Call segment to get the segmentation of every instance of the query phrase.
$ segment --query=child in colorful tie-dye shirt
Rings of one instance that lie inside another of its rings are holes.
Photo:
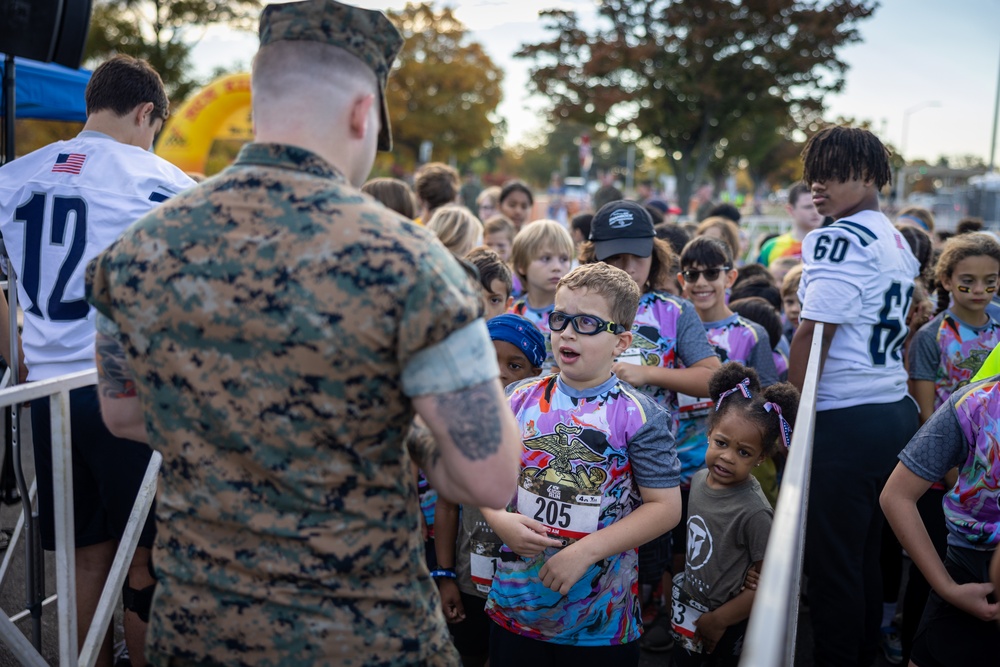
[[[626,271],[642,292],[632,326],[632,344],[616,359],[612,371],[622,380],[631,384],[671,412],[673,434],[677,432],[678,392],[700,395],[707,393],[709,379],[720,363],[692,304],[665,291],[675,279],[676,256],[667,242],[656,238],[652,219],[644,208],[634,202],[617,200],[602,207],[591,223],[590,241],[581,247],[581,262],[585,264],[601,261]],[[669,590],[669,535],[664,535],[639,549],[639,577],[642,584],[654,587],[660,580],[664,584],[662,590]],[[668,610],[664,609],[643,638],[643,649],[655,651],[668,649],[670,640],[667,620]]]
[[[1000,244],[990,234],[972,233],[949,238],[934,270],[939,285],[938,294],[939,306],[937,315],[918,331],[909,349],[909,372],[914,396],[920,407],[920,422],[926,421],[936,409],[945,402],[956,389],[970,381],[991,351],[1000,341],[1000,324],[985,311],[996,290],[1000,273]]]
[[[735,361],[754,367],[760,377],[761,383],[765,387],[778,381],[777,374],[767,332],[758,324],[736,314],[728,307],[725,298],[725,290],[733,285],[737,275],[730,250],[725,244],[707,237],[699,237],[688,243],[681,255],[681,273],[679,277],[685,297],[693,303],[716,353],[722,362]],[[704,458],[707,445],[707,420],[712,404],[711,398],[681,395],[680,400],[680,423],[677,440],[678,456],[681,462],[681,483],[687,485],[695,472],[704,466]]]
[[[528,224],[515,236],[511,254],[511,263],[524,288],[524,294],[516,299],[508,312],[526,318],[549,340],[548,316],[552,311],[556,287],[560,279],[569,272],[574,251],[572,238],[567,230],[557,222],[550,220],[540,220]],[[556,370],[550,341],[546,360],[543,366],[543,375]]]
[[[791,217],[792,226],[789,232],[776,237],[763,244],[758,262],[766,267],[779,258],[789,257],[800,259],[802,255],[802,241],[808,233],[820,227],[824,218],[817,210],[813,202],[809,187],[805,184],[799,183],[790,189],[786,209]]]
[[[496,624],[491,635],[490,664],[494,667],[522,665],[526,655],[533,657],[532,664],[566,665],[585,659],[601,665],[638,665],[641,625],[636,568],[636,548],[677,525],[680,514],[676,457],[673,450],[669,413],[611,373],[613,359],[628,348],[640,291],[627,273],[603,263],[580,266],[560,281],[550,319],[553,346],[561,373],[523,382],[508,389],[510,404],[520,425],[524,447],[517,494],[508,511],[482,510],[485,517],[504,544],[486,610]]]
[[[908,349],[910,388],[919,406],[921,424],[957,390],[970,382],[1000,338],[1000,324],[990,316],[986,308],[996,288],[1000,266],[1000,244],[986,234],[966,234],[949,240],[934,270],[939,286],[939,313],[915,333]],[[911,567],[903,601],[903,622],[900,634],[904,660],[909,656],[913,638],[930,591],[929,584],[917,568]],[[943,558],[946,550],[945,518],[941,506],[946,491],[954,484],[954,471],[949,471],[945,478],[934,483],[926,493],[918,509],[938,554]]]
[[[632,327],[633,340],[629,348],[616,359],[613,370],[618,377],[644,392],[673,413],[677,412],[677,391],[703,395],[707,390],[709,378],[720,365],[691,302],[666,292],[666,285],[674,279],[675,255],[667,242],[656,238],[652,219],[644,208],[633,202],[619,200],[607,204],[595,215],[591,225],[590,241],[581,248],[581,263],[603,262],[626,271],[638,286],[641,294]]]
[[[923,667],[931,665],[964,665],[987,664],[1000,642],[1000,609],[988,577],[989,562],[1000,541],[1000,435],[996,429],[1000,416],[1000,376],[957,389],[942,408],[934,413],[905,447],[881,495],[881,506],[898,539],[933,588],[912,647],[911,663]],[[947,553],[943,563],[928,534],[917,508],[917,502],[933,484],[955,465],[959,467],[957,481],[944,497],[943,505],[947,526]]]

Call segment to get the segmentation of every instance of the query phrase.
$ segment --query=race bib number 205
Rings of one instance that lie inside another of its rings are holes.
[[[601,506],[601,496],[590,493],[584,490],[549,482],[538,484],[524,484],[522,479],[517,492],[517,507],[519,513],[542,523],[548,530],[551,535],[574,541],[598,530]]]

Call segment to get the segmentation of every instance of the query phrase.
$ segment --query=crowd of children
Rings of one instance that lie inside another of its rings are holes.
[[[675,665],[737,665],[798,405],[809,345],[818,322],[824,330],[806,544],[807,587],[817,665],[871,664],[879,647],[893,665],[908,659],[918,666],[969,664],[1000,637],[987,567],[1000,536],[1000,454],[995,423],[1000,411],[1000,377],[969,383],[1000,338],[993,301],[1000,279],[1000,242],[972,227],[940,244],[932,238],[933,216],[913,209],[893,223],[880,211],[879,192],[889,180],[888,151],[865,130],[832,127],[815,135],[804,152],[805,182],[788,193],[792,229],[753,252],[726,210],[693,228],[665,222],[660,207],[616,198],[569,223],[532,219],[533,195],[519,180],[481,192],[475,214],[449,201],[432,206],[448,170],[426,168],[419,206],[400,203],[400,182],[381,178],[365,190],[398,210],[418,211],[481,285],[485,318],[523,444],[517,490],[505,512],[458,506],[427,489],[428,561],[464,665],[560,665],[578,658],[613,665],[637,665],[640,650],[670,651]],[[897,608],[903,547],[913,560],[901,608]]]

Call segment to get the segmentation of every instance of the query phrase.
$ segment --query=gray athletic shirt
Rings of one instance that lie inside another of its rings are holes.
[[[687,546],[684,589],[695,600],[714,610],[739,593],[751,564],[763,560],[773,515],[773,510],[756,479],[751,476],[743,483],[730,488],[712,490],[707,483],[708,470],[702,468],[692,479],[687,522]]]

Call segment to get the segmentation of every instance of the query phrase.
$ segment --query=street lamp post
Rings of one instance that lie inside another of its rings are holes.
[[[996,144],[997,133],[998,115],[1000,115],[1000,79],[998,79],[997,89],[995,103],[990,148],[989,171],[991,174],[994,170],[995,164],[994,160]]]
[[[902,133],[900,145],[900,153],[903,159],[903,166],[900,170],[897,185],[897,199],[902,206],[905,197],[906,175],[906,148],[908,132],[909,119],[910,115],[918,111],[928,108],[941,106],[940,101],[926,101],[908,108],[904,112],[903,116]]]

